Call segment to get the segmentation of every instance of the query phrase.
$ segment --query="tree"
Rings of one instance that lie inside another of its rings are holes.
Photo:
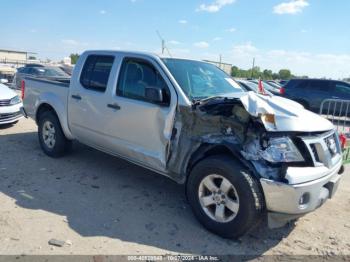
[[[232,77],[241,78],[252,78],[256,79],[261,78],[264,80],[269,80],[284,79],[288,80],[295,77],[291,72],[289,69],[281,69],[278,73],[274,73],[272,70],[266,69],[262,71],[261,71],[260,67],[256,66],[252,69],[245,70],[240,68],[236,66],[232,66],[231,71],[231,75]],[[302,77],[307,78],[307,75]]]
[[[288,80],[292,78],[292,74],[291,74],[290,70],[286,69],[281,69],[279,72],[279,78],[284,80]]]
[[[266,80],[271,80],[273,78],[273,74],[272,70],[268,70],[266,68],[263,72],[263,78]]]
[[[75,64],[74,65],[76,64],[79,57],[79,54],[75,53],[76,54],[70,54],[71,64]]]
[[[239,71],[240,71],[238,67],[236,66],[232,66],[231,71],[231,76],[234,77],[239,77]]]

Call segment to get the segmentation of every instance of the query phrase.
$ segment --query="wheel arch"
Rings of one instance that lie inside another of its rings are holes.
[[[239,163],[244,167],[250,172],[257,183],[265,201],[264,191],[261,185],[260,180],[261,176],[260,175],[250,161],[248,161],[242,157],[240,153],[240,149],[239,145],[230,144],[230,143],[213,144],[203,143],[191,156],[186,166],[186,177],[185,184],[187,184],[191,171],[197,163],[198,163],[202,160],[208,157],[216,155],[225,155],[231,157]],[[187,196],[187,191],[185,193]]]
[[[67,121],[62,120],[60,115],[57,111],[56,108],[49,103],[45,102],[42,102],[41,104],[37,106],[37,109],[35,115],[35,120],[38,125],[40,117],[43,113],[48,112],[52,112],[57,118],[61,126],[63,132],[65,136],[69,139],[73,139],[73,137],[68,127],[67,122]]]
[[[239,145],[236,145],[228,143],[213,144],[203,143],[197,149],[197,150],[192,153],[187,163],[186,168],[186,179],[189,175],[194,166],[202,160],[207,157],[217,155],[227,155],[231,157],[237,161],[250,171],[251,171],[254,176],[258,179],[260,177],[256,170],[251,163],[243,158],[240,153],[240,149]]]

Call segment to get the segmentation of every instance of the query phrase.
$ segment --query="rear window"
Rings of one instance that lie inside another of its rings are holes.
[[[104,92],[106,90],[109,77],[114,60],[114,56],[107,56],[89,55],[85,63],[81,75],[80,82],[84,88],[100,92]]]

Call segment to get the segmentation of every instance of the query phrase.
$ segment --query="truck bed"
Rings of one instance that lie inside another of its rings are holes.
[[[60,108],[66,115],[67,104],[67,100],[69,92],[70,79],[54,79],[56,80],[42,78],[30,77],[26,77],[24,81],[25,81],[25,94],[24,105],[27,114],[35,119],[36,109],[37,111],[36,105],[46,101],[50,101],[50,103],[57,102],[57,108]]]

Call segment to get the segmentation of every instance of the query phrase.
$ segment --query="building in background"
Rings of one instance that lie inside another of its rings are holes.
[[[215,61],[205,60],[204,61],[212,64],[218,67],[229,75],[231,75],[232,65],[232,64]]]
[[[28,63],[28,60],[33,60],[34,56],[37,54],[32,52],[22,51],[10,50],[0,49],[0,64],[7,64],[12,65],[17,67]]]
[[[35,57],[36,53],[23,51],[0,49],[0,79],[6,79],[9,81],[7,82],[12,82],[13,76],[15,73],[17,68],[23,66],[28,63],[31,63],[36,62]]]

